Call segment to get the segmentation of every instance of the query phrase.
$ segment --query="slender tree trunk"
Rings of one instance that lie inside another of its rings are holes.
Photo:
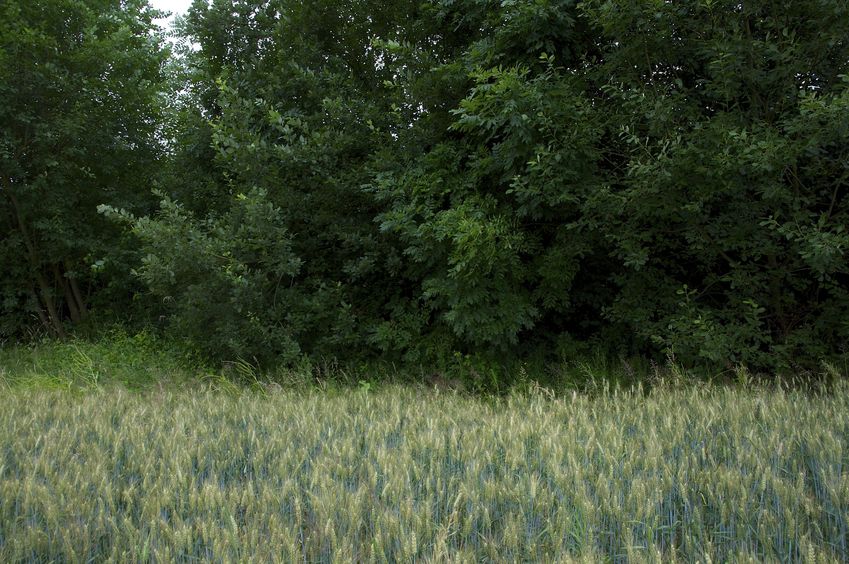
[[[51,325],[56,335],[61,338],[65,338],[66,334],[53,300],[51,291],[46,278],[41,268],[36,247],[30,236],[18,201],[12,190],[8,178],[4,178],[5,191],[8,195],[14,209],[16,219],[27,250],[27,254],[33,276],[37,284],[42,302],[47,310]]]
[[[42,324],[47,330],[51,330],[51,326],[50,322],[48,318],[45,314],[41,306],[41,303],[35,290],[33,287],[29,287],[29,292],[31,299],[33,299],[38,306],[37,311],[38,316]]]
[[[67,336],[59,316],[53,300],[51,289],[44,274],[36,264],[34,267],[34,275],[38,284],[43,302],[47,310],[53,329],[57,336],[63,339]]]
[[[68,279],[72,293],[76,300],[81,319],[85,319],[87,316],[87,308],[85,300],[75,277],[69,276]],[[72,271],[70,261],[66,259],[64,262],[65,266],[65,273]]]
[[[52,266],[52,270],[57,284],[62,288],[71,318],[73,323],[78,323],[81,319],[79,310],[76,303],[76,299],[73,294],[68,279],[55,263]]]

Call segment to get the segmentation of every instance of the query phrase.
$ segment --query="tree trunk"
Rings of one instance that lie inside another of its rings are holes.
[[[41,303],[36,292],[34,288],[29,287],[29,292],[30,296],[39,307],[36,310],[39,318],[44,328],[51,331],[51,326],[50,322],[48,318],[45,314],[41,306]]]
[[[13,192],[8,178],[4,178],[5,191],[8,195],[14,209],[16,219],[27,250],[27,255],[30,265],[32,274],[38,286],[41,299],[48,313],[52,328],[57,336],[64,339],[66,334],[51,294],[51,290],[41,269],[36,247],[30,236],[19,204]]]
[[[42,300],[47,310],[53,329],[57,336],[63,339],[67,337],[51,294],[51,289],[48,284],[46,278],[41,270],[35,266],[34,275],[39,287]]]
[[[79,309],[77,305],[76,300],[72,292],[68,279],[55,263],[52,266],[54,277],[57,283],[62,289],[71,319],[73,323],[78,323],[81,319]]]
[[[73,295],[76,300],[81,320],[87,318],[87,307],[82,293],[75,277],[69,276],[68,279]],[[65,266],[65,272],[67,273],[72,270],[70,261],[66,259],[64,262]]]

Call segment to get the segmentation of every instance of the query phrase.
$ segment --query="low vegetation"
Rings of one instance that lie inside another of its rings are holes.
[[[14,387],[0,399],[0,561],[466,561],[835,561],[849,558],[849,387],[840,382],[827,394],[764,388],[677,385],[667,382],[653,388],[554,395],[544,389],[488,399],[447,392],[388,386],[339,393],[295,391],[275,387],[213,391],[200,387],[131,393],[122,386],[99,386],[86,393]]]

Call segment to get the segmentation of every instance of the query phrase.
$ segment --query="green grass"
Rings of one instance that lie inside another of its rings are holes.
[[[0,561],[96,561],[467,562],[490,561],[847,561],[849,553],[849,385],[838,382],[828,394],[722,387],[661,385],[648,392],[638,390],[552,397],[546,391],[488,399],[390,386],[328,394],[315,389],[266,393],[248,389],[213,392],[197,388],[127,391],[121,386],[89,387],[85,393],[10,385],[0,398]]]
[[[47,341],[30,345],[0,347],[0,390],[4,387],[17,390],[29,389],[33,390],[60,389],[79,392],[95,389],[104,385],[118,384],[130,390],[144,390],[166,382],[171,387],[182,385],[202,377],[204,373],[200,368],[181,356],[179,351],[172,345],[144,332],[134,335],[129,335],[121,331],[115,331],[95,340]]]

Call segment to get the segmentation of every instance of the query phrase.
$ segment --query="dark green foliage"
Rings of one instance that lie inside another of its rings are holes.
[[[161,64],[153,40],[108,44],[120,62],[147,46],[135,75],[145,87],[119,98],[127,116],[141,115],[133,145],[105,143],[106,133],[70,151],[50,183],[82,189],[82,200],[60,194],[27,221],[41,248],[38,261],[11,260],[2,278],[5,311],[51,314],[33,273],[50,269],[62,257],[56,280],[90,280],[95,288],[128,287],[131,264],[149,293],[139,302],[207,357],[275,363],[298,357],[400,360],[441,366],[475,365],[471,372],[493,374],[517,358],[568,357],[591,348],[610,355],[673,356],[688,365],[782,370],[846,354],[849,320],[849,216],[849,8],[843,0],[650,2],[553,0],[505,2],[478,0],[299,2],[288,0],[197,1],[180,25],[183,36],[199,45],[174,62],[184,82],[160,129],[171,150],[163,160],[150,141],[158,116],[149,102]],[[15,155],[16,116],[27,115],[27,104],[3,114],[13,125],[4,139],[5,193],[34,202],[45,196],[44,163]],[[102,203],[132,224],[124,246],[100,262],[120,223],[93,217],[84,231],[66,218],[72,209],[89,214]],[[6,47],[0,67],[10,78],[0,89],[9,100],[36,88],[37,66],[48,55],[32,48],[30,74],[16,74]],[[118,110],[96,103],[99,91],[79,89],[79,107],[107,126]],[[157,166],[162,209],[148,215],[146,172]],[[8,248],[24,249],[26,234],[7,210]],[[142,5],[131,4],[120,12],[146,30]],[[31,43],[22,29],[4,33],[4,47]],[[13,2],[9,18],[43,13]],[[46,132],[79,126],[40,118]],[[104,265],[100,281],[78,267],[86,264]],[[91,17],[98,2],[73,3]],[[115,191],[98,191],[105,178],[114,180]],[[121,80],[106,91],[124,92]]]
[[[143,218],[138,220],[119,212],[133,224],[133,230],[147,251],[138,273],[155,298],[162,301],[164,311],[172,317],[176,333],[206,355],[236,358],[249,351],[258,360],[295,357],[299,348],[291,337],[291,318],[301,300],[291,284],[302,265],[292,252],[289,235],[281,225],[281,210],[269,203],[261,189],[246,194],[238,194],[228,216],[199,221],[167,197],[161,204],[161,211],[155,219]],[[102,208],[108,213],[116,213],[108,208]]]
[[[374,225],[375,205],[361,187],[370,177],[368,164],[374,152],[391,141],[388,125],[389,103],[383,98],[377,51],[370,45],[377,30],[391,29],[392,9],[373,18],[375,7],[356,5],[343,12],[316,4],[227,2],[195,5],[184,23],[185,33],[203,48],[186,56],[192,86],[181,113],[182,130],[177,130],[173,171],[164,189],[176,204],[154,218],[140,220],[135,229],[148,256],[141,274],[155,294],[174,299],[167,313],[172,329],[200,344],[206,353],[223,359],[238,356],[263,360],[291,360],[301,347],[315,356],[356,356],[367,332],[367,323],[393,286],[381,273],[387,256]],[[242,242],[233,238],[233,228],[248,226],[257,218],[241,213],[239,196],[274,212],[256,226],[255,246],[275,256],[274,246],[283,232],[294,269],[283,274],[263,263],[247,261],[242,265],[252,274],[238,279],[239,292],[209,272],[207,260],[181,260],[182,269],[165,270],[178,256],[213,255],[194,246],[223,245],[238,258]],[[183,230],[206,235],[189,240],[183,252],[157,240],[164,233],[175,243]]]
[[[606,171],[605,186],[589,201],[585,218],[602,229],[623,269],[612,277],[618,288],[606,315],[635,329],[638,336],[672,350],[682,359],[776,367],[840,351],[849,334],[844,319],[847,311],[846,202],[849,81],[844,77],[849,67],[849,7],[843,2],[815,1],[787,3],[704,2],[682,5],[620,5],[617,11],[610,2],[586,2],[586,14],[604,26],[604,55],[594,76],[605,103],[611,140],[606,153],[616,167]]]
[[[135,249],[125,246],[118,228],[95,213],[97,204],[112,203],[146,214],[152,201],[148,192],[161,151],[156,135],[161,119],[159,98],[163,87],[162,66],[167,53],[161,49],[151,21],[155,14],[142,0],[51,0],[47,2],[4,0],[0,7],[0,173],[0,336],[15,335],[40,326],[55,335],[64,335],[66,321],[82,322],[92,305],[114,311],[118,299],[123,307],[136,285],[128,275],[128,260]]]
[[[461,59],[473,84],[453,112],[455,119],[441,142],[426,153],[413,156],[402,172],[379,177],[378,190],[392,205],[381,216],[383,230],[398,232],[412,260],[423,265],[421,296],[463,342],[492,347],[556,340],[568,347],[575,337],[599,339],[615,349],[668,352],[689,363],[744,364],[773,368],[841,352],[847,337],[846,251],[847,119],[846,114],[849,17],[845,3],[816,1],[787,4],[770,2],[665,4],[600,2],[501,5],[483,23],[484,38],[472,43]],[[538,27],[544,6],[560,16],[558,26]]]

